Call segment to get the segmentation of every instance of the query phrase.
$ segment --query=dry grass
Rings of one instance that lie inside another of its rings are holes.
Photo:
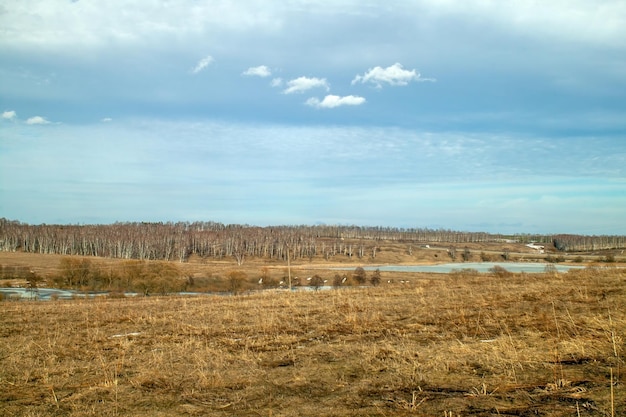
[[[612,416],[626,415],[626,399],[623,383],[626,324],[626,272],[616,269],[572,272],[558,275],[515,275],[505,278],[482,275],[416,276],[410,285],[311,292],[265,292],[245,296],[179,297],[28,302],[3,302],[0,323],[0,415],[23,416],[366,416],[497,416]]]

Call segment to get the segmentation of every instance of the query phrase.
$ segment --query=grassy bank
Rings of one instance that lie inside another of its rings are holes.
[[[620,269],[591,269],[564,274],[492,276],[437,275],[433,280],[421,274],[411,284],[314,292],[267,292],[244,296],[188,298],[175,297],[2,303],[0,350],[0,414],[19,416],[218,416],[419,415],[474,416],[505,415],[596,416],[625,415],[624,372],[624,337],[626,333],[626,274]]]

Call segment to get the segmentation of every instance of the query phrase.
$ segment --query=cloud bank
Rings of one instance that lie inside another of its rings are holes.
[[[21,124],[5,131],[0,146],[0,178],[11,178],[11,182],[0,182],[4,216],[30,222],[110,222],[131,219],[153,221],[209,219],[229,223],[268,224],[306,224],[317,220],[330,223],[485,230],[499,232],[547,232],[626,233],[624,221],[626,164],[626,143],[618,136],[607,138],[572,138],[512,137],[484,132],[473,134],[420,132],[415,129],[360,127],[323,127],[255,125],[195,121],[161,122],[149,119],[132,122],[99,123],[94,126],[62,124],[46,133],[46,141],[32,140],[33,129]],[[548,161],[538,169],[537,161]],[[558,151],[558,158],[549,159]]]

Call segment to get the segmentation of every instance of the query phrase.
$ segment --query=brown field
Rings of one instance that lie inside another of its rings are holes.
[[[383,275],[383,280],[396,279],[394,284],[375,287],[303,292],[269,291],[237,296],[109,298],[42,302],[2,302],[0,350],[0,415],[13,416],[376,416],[626,416],[626,396],[623,383],[626,324],[626,270],[613,268],[591,268],[565,274],[511,274],[507,276],[464,274],[409,274]],[[13,253],[0,256],[5,265],[27,265],[43,276],[53,275],[61,257]],[[185,274],[216,276],[237,267],[230,260],[220,264],[198,260],[179,266]],[[294,265],[294,275],[324,265],[316,260]],[[254,280],[264,264],[249,261],[242,268]],[[380,261],[415,262],[390,251],[387,259],[383,249]],[[413,255],[432,262],[437,250]],[[282,276],[285,264],[269,264],[274,274]],[[98,264],[113,267],[116,261],[101,259]],[[411,283],[399,284],[400,276]]]

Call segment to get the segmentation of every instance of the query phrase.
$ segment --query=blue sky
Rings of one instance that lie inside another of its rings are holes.
[[[117,221],[212,221],[261,225],[320,223],[442,228],[503,233],[626,234],[626,5],[623,1],[425,0],[389,2],[329,0],[255,1],[138,1],[0,0],[0,216],[31,223],[107,223]]]

